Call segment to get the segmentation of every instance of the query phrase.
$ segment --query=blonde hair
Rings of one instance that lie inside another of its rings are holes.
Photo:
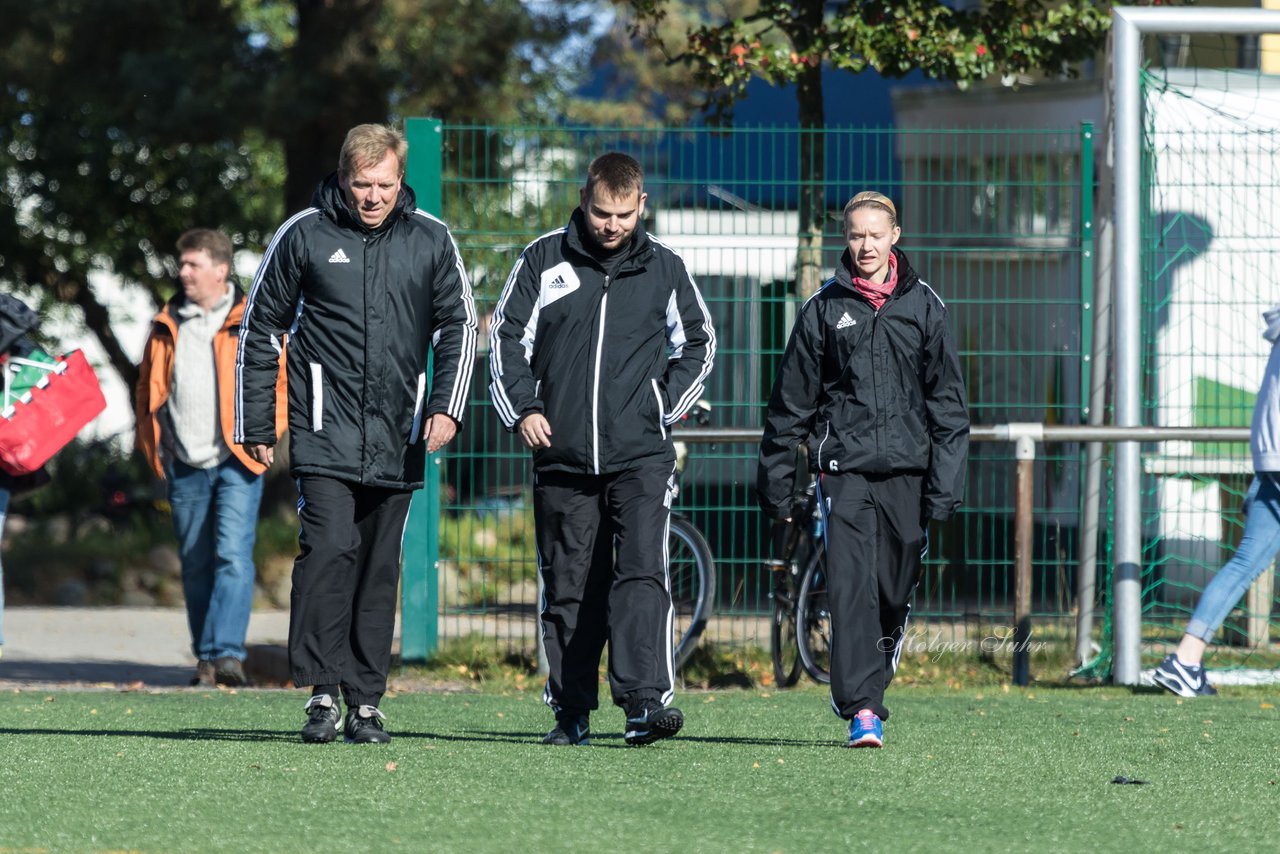
[[[853,196],[845,205],[842,217],[842,225],[847,231],[849,215],[856,210],[866,208],[882,210],[888,214],[891,226],[898,227],[897,211],[894,203],[887,196],[875,191],[862,191]]]
[[[338,165],[338,171],[345,176],[350,176],[360,168],[379,164],[385,157],[388,151],[394,152],[398,160],[399,174],[402,178],[406,169],[408,143],[403,133],[390,125],[374,124],[362,124],[354,127],[348,132],[341,148]]]

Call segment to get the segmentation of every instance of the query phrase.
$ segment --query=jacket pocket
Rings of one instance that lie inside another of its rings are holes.
[[[840,449],[840,443],[832,434],[831,420],[827,419],[821,435],[817,439],[816,451],[817,471],[839,472],[839,464],[838,457]]]
[[[657,412],[657,423],[661,437],[665,440],[667,436],[665,429],[665,420],[666,414],[664,408],[661,392],[656,379],[650,379],[656,402]]]
[[[416,443],[420,437],[422,430],[422,419],[425,402],[425,372],[418,374],[416,397],[413,418],[407,444],[412,445]]]
[[[311,428],[313,432],[320,432],[323,428],[323,409],[324,405],[323,392],[323,368],[319,363],[309,362],[311,387],[310,414]]]

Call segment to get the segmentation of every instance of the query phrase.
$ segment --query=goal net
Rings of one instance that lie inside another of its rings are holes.
[[[1247,427],[1272,343],[1263,337],[1263,311],[1280,304],[1280,38],[1262,33],[1231,34],[1165,32],[1144,37],[1141,83],[1140,299],[1141,423],[1159,427]],[[1177,643],[1206,585],[1239,545],[1244,526],[1243,503],[1253,474],[1249,445],[1237,442],[1168,441],[1143,445],[1139,457],[1141,555],[1139,651],[1136,658],[1146,670]],[[1263,572],[1226,621],[1215,640],[1208,666],[1230,682],[1232,670],[1274,668],[1280,657],[1280,610],[1273,567]],[[1115,643],[1126,643],[1125,632],[1115,632],[1111,578],[1097,585],[1105,614],[1101,656],[1084,670],[1100,676],[1110,668]],[[1117,469],[1116,493],[1125,488],[1126,473]],[[1176,27],[1177,9],[1170,10],[1169,29]]]

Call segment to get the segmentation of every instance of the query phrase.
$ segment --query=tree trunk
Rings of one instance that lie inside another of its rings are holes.
[[[77,277],[58,272],[50,263],[41,272],[41,279],[47,292],[54,295],[58,301],[78,305],[82,312],[85,324],[98,340],[107,356],[109,363],[130,389],[135,388],[139,374],[138,368],[125,353],[111,326],[109,310],[96,298],[85,277]]]
[[[799,121],[802,135],[800,149],[799,171],[800,175],[797,274],[797,294],[805,300],[820,287],[824,277],[822,265],[822,245],[826,211],[825,192],[825,123],[821,71],[819,67],[808,67],[798,82]]]
[[[382,8],[382,0],[297,0],[297,39],[291,51],[275,99],[276,135],[285,141],[286,170],[285,199],[287,215],[308,206],[318,183],[336,169],[339,152],[347,131],[357,123],[384,122],[391,111],[387,94],[391,87],[378,61],[377,28]]]

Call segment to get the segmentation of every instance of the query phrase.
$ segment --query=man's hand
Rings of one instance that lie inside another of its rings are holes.
[[[453,439],[457,432],[458,424],[449,416],[443,413],[438,413],[428,417],[424,429],[424,438],[427,444],[427,449],[429,453],[437,452]]]
[[[268,467],[271,467],[274,461],[274,446],[265,444],[247,444],[243,446],[247,454],[255,461]]]
[[[552,431],[546,418],[540,413],[535,412],[525,417],[519,424],[517,428],[521,438],[528,448],[551,447],[550,438]]]

